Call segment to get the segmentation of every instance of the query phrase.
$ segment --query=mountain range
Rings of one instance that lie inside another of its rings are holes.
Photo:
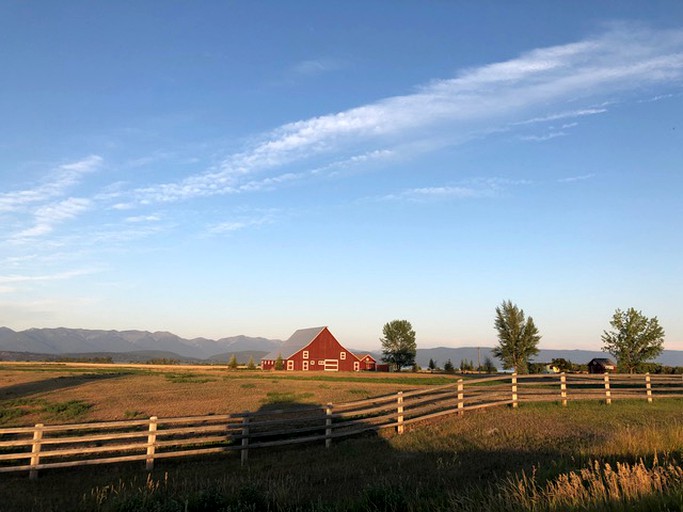
[[[134,330],[119,331],[111,330],[96,330],[61,328],[35,328],[22,331],[14,331],[6,327],[0,327],[0,351],[34,353],[52,355],[95,353],[121,353],[147,351],[161,351],[174,354],[178,356],[200,360],[209,359],[216,355],[246,351],[256,351],[269,352],[282,344],[282,340],[275,340],[259,337],[235,336],[213,340],[205,338],[186,339],[168,332],[153,332]]]
[[[59,357],[110,357],[115,361],[143,361],[151,359],[176,359],[188,362],[225,362],[233,354],[237,354],[240,362],[252,356],[257,362],[260,357],[282,345],[282,340],[240,335],[216,340],[201,338],[186,339],[168,332],[154,332],[135,330],[118,331],[114,330],[97,330],[62,328],[34,328],[22,331],[15,331],[6,327],[0,327],[0,358],[16,359],[21,352],[24,358],[37,359]],[[431,358],[441,367],[449,358],[456,367],[464,360],[483,363],[487,356],[500,368],[500,363],[491,353],[492,347],[439,347],[426,349],[418,348],[416,362],[426,368]],[[576,363],[586,363],[595,357],[611,357],[602,351],[542,349],[534,360],[540,362],[549,362],[555,358],[563,358]],[[670,366],[683,366],[683,351],[665,350],[655,361]],[[378,352],[371,352],[379,361],[382,355]],[[349,347],[354,353],[368,353],[368,351],[356,351]]]

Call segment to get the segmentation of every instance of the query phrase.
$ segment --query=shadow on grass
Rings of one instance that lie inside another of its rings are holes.
[[[82,374],[70,376],[62,376],[2,387],[0,387],[0,401],[30,397],[32,395],[74,387],[94,381],[105,380],[123,377],[128,374],[124,372],[117,372],[113,373],[104,373]]]

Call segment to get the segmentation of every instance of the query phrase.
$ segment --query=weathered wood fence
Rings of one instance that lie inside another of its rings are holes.
[[[242,464],[246,463],[251,449],[323,442],[328,448],[335,439],[387,428],[394,428],[401,435],[406,425],[447,415],[502,405],[515,407],[524,402],[556,401],[565,406],[573,400],[602,399],[608,404],[617,399],[643,399],[650,403],[656,398],[683,398],[683,376],[607,374],[602,375],[564,374],[554,375],[521,375],[511,374],[475,379],[460,379],[452,384],[398,393],[352,402],[319,406],[299,406],[287,409],[194,417],[162,418],[55,425],[42,425],[0,429],[0,473],[27,471],[31,478],[36,478],[39,470],[137,461],[144,462],[147,470],[153,469],[155,460],[239,451]]]

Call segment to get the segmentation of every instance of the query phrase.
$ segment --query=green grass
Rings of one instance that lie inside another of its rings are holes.
[[[212,382],[217,379],[211,377],[192,373],[164,373],[165,378],[171,382],[176,383],[203,383]]]
[[[369,391],[365,389],[350,389],[349,388],[348,393],[352,395],[360,395],[364,397],[370,397],[371,395]]]
[[[342,441],[334,440],[331,449],[318,445],[250,451],[248,465],[241,468],[237,452],[223,456],[159,461],[149,477],[144,471],[144,463],[63,470],[43,471],[38,481],[30,482],[26,474],[4,475],[0,493],[0,510],[72,511],[111,511],[148,510],[169,512],[218,510],[245,511],[303,511],[308,512],[377,511],[574,511],[681,510],[683,506],[683,400],[667,399],[648,404],[642,401],[621,401],[607,406],[596,401],[572,403],[566,409],[556,404],[523,404],[517,409],[500,407],[411,426],[402,437],[388,432],[381,436],[368,435]]]
[[[125,410],[123,416],[124,419],[132,419],[145,418],[149,416],[144,413],[144,412],[136,410]]]
[[[292,392],[284,391],[282,392],[269,392],[266,394],[266,398],[262,400],[262,403],[267,404],[288,403],[292,403],[303,402],[307,399],[311,398],[315,396],[314,394],[309,392],[298,393]]]
[[[19,398],[17,399],[7,400],[0,402],[0,425],[5,424],[16,418],[35,412],[40,412],[47,413],[47,417],[52,421],[65,421],[77,419],[85,415],[94,405],[80,400],[73,400],[62,402],[49,402],[48,400],[39,398]]]
[[[51,419],[62,421],[73,420],[83,416],[88,412],[93,405],[80,400],[70,400],[70,401],[54,403],[50,403],[44,406],[43,410],[51,415]]]

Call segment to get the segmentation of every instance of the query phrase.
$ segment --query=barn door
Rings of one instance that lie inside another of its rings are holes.
[[[335,359],[327,359],[325,360],[324,361],[324,370],[327,371],[339,371],[339,360]]]

